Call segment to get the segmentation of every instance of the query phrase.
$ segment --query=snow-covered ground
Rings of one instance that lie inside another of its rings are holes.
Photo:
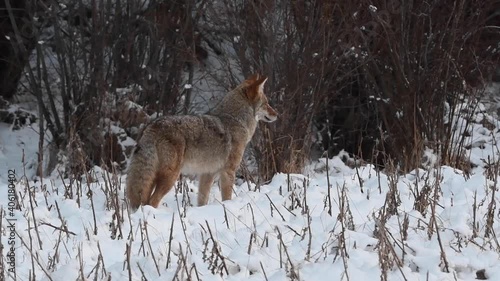
[[[5,280],[316,280],[405,280],[473,280],[477,277],[500,281],[499,244],[496,234],[500,232],[500,211],[496,203],[498,199],[499,146],[495,141],[500,138],[499,122],[483,113],[467,126],[458,124],[457,131],[468,130],[467,144],[471,162],[477,165],[470,174],[445,166],[416,170],[404,175],[378,173],[370,164],[351,169],[338,157],[313,163],[304,174],[277,174],[270,183],[259,187],[246,182],[236,187],[233,200],[221,202],[218,187],[214,186],[208,206],[196,207],[197,184],[188,180],[180,184],[164,198],[162,207],[155,209],[147,206],[134,213],[127,212],[123,201],[125,176],[112,175],[96,167],[90,172],[91,176],[82,181],[63,180],[56,175],[42,180],[33,181],[33,168],[28,166],[25,177],[21,159],[23,148],[26,156],[25,161],[36,159],[37,145],[36,128],[26,127],[18,131],[11,131],[9,125],[0,123],[0,187],[2,262]],[[14,191],[17,195],[20,208],[11,195]],[[15,255],[12,259],[11,245]]]

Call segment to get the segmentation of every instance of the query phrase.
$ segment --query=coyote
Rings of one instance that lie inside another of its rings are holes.
[[[170,116],[160,117],[146,126],[138,140],[130,163],[126,186],[126,195],[132,210],[138,209],[140,205],[150,205],[156,208],[175,183],[181,173],[193,175],[199,175],[199,183],[198,206],[205,205],[215,176],[219,174],[222,200],[231,200],[235,173],[241,161],[246,146],[255,132],[258,121],[272,122],[276,120],[278,114],[269,104],[263,90],[267,78],[255,74],[227,94],[216,108],[204,115]]]

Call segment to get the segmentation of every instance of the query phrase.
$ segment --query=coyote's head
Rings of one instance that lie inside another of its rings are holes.
[[[253,106],[255,111],[255,117],[257,121],[273,122],[277,119],[278,113],[269,105],[268,100],[263,91],[265,82],[267,81],[267,77],[261,76],[259,74],[255,74],[244,82],[245,86],[244,91],[245,95]]]

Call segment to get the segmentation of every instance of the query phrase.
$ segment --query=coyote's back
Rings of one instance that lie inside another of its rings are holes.
[[[139,139],[130,163],[127,180],[126,195],[131,208],[135,210],[141,205],[150,205],[156,208],[165,194],[170,190],[181,173],[199,175],[200,184],[198,198],[198,204],[203,205],[207,203],[209,191],[215,177],[219,174],[223,200],[231,199],[235,173],[240,163],[244,150],[254,133],[259,119],[268,122],[276,121],[277,113],[269,105],[262,89],[266,79],[255,74],[225,96],[221,103],[210,114],[194,116],[172,116],[160,118],[147,125]]]

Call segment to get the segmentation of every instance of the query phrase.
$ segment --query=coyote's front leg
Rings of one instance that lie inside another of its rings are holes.
[[[199,183],[198,202],[198,206],[203,206],[207,204],[210,191],[212,185],[214,180],[215,175],[213,174],[204,174],[200,176]]]
[[[220,174],[220,180],[222,199],[223,201],[228,200],[230,200],[232,196],[233,186],[235,178],[235,169],[229,169],[222,171]]]

